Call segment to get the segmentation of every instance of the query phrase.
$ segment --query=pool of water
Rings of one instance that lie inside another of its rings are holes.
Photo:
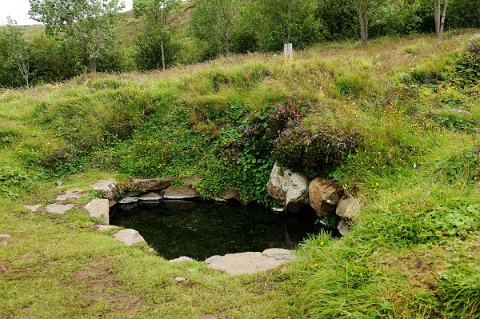
[[[262,251],[268,248],[283,248],[292,249],[309,236],[320,231],[320,226],[315,223],[316,215],[307,213],[292,215],[276,213],[262,207],[229,206],[221,204],[186,202],[175,201],[156,204],[126,205],[115,206],[111,214],[111,224],[137,230],[151,246],[162,256],[168,259],[186,256],[199,260],[203,260],[211,256],[232,253],[252,251]]]

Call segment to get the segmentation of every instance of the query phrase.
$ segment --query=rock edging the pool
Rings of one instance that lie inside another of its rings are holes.
[[[262,253],[258,252],[248,252],[232,254],[227,254],[223,256],[213,256],[204,261],[208,268],[221,271],[231,275],[249,274],[253,274],[264,271],[275,269],[287,262],[296,259],[296,257],[292,251],[284,249],[275,248],[264,250]]]
[[[267,186],[267,191],[270,197],[283,209],[295,213],[307,208],[311,209],[320,217],[331,216],[339,218],[337,226],[339,233],[343,236],[347,235],[350,230],[352,224],[362,211],[362,203],[359,199],[347,194],[341,185],[334,180],[330,179],[326,179],[320,176],[315,177],[313,180],[309,181],[304,173],[292,171],[275,163],[270,176]]]
[[[109,225],[110,215],[110,207],[120,202],[155,202],[163,200],[196,200],[201,199],[200,193],[188,186],[171,186],[171,179],[163,178],[161,179],[137,179],[128,181],[130,187],[137,189],[137,192],[129,192],[118,202],[114,200],[119,190],[119,184],[113,180],[101,180],[91,185],[91,189],[99,193],[102,198],[91,199],[83,208],[91,217],[99,220],[102,224],[96,225],[96,231],[100,233],[106,233],[110,235],[116,240],[128,246],[147,244],[145,240],[136,229],[123,229],[117,226]],[[228,254],[221,256],[213,256],[205,260],[206,267],[232,275],[252,274],[277,268],[289,261],[297,259],[295,255],[291,250],[276,248],[272,248],[259,252],[247,252]],[[85,197],[88,193],[73,189],[61,192],[56,198],[56,202],[48,205],[24,205],[24,208],[34,213],[45,212],[49,214],[63,214],[79,205],[74,201]],[[239,201],[240,197],[236,191],[231,189],[226,189],[218,200],[222,202]],[[169,261],[172,263],[197,262],[191,258],[183,256]]]
[[[221,256],[213,256],[205,260],[207,268],[220,271],[232,275],[252,274],[275,269],[288,262],[296,259],[296,255],[291,250],[276,248],[265,249],[263,252],[248,252],[228,254]],[[195,262],[195,260],[185,256],[170,260],[171,263],[182,263]]]

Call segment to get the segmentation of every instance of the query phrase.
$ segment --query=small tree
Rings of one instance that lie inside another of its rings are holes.
[[[211,53],[215,55],[220,54],[228,55],[231,51],[234,20],[236,18],[240,4],[240,0],[194,0],[195,8],[192,14],[191,27],[195,36],[199,39],[208,43]]]
[[[357,11],[359,22],[361,37],[362,42],[363,46],[366,46],[369,36],[369,8],[371,1],[372,0],[355,0],[354,3]]]
[[[377,10],[382,4],[386,2],[386,0],[353,0],[355,8],[357,12],[359,23],[362,43],[366,47],[369,37],[370,19],[370,15],[373,10]]]
[[[446,16],[446,12],[448,5],[448,0],[433,0],[434,4],[435,14],[434,12],[435,22],[435,28],[438,40],[442,38],[445,22]]]
[[[265,51],[282,49],[284,43],[293,43],[296,48],[302,48],[318,41],[322,38],[324,29],[321,22],[315,15],[317,4],[317,0],[252,0],[254,8],[258,13],[256,20],[252,22],[256,27],[256,32],[260,48]]]
[[[0,34],[0,44],[1,50],[0,55],[3,59],[2,66],[3,70],[15,70],[21,77],[26,87],[30,87],[30,60],[31,60],[29,47],[23,36],[23,33],[17,25],[15,20],[8,16],[7,24]],[[15,83],[9,83],[14,86],[15,86]]]
[[[180,0],[135,0],[133,4],[134,15],[137,17],[146,17],[146,33],[145,31],[146,38],[153,34],[153,38],[158,38],[160,43],[160,50],[162,69],[166,70],[166,63],[165,44],[167,40],[168,34],[172,31],[174,22],[171,16],[174,9],[178,7]],[[148,43],[148,41],[143,41],[142,43]]]
[[[108,55],[114,50],[115,20],[123,5],[119,0],[29,0],[31,9],[29,13],[32,19],[45,24],[47,34],[70,40],[82,50],[85,56],[87,66],[90,72],[96,72],[98,62],[102,56]]]

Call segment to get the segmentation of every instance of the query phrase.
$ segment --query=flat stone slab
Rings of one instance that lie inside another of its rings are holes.
[[[87,195],[77,190],[68,190],[63,193],[57,196],[56,199],[58,201],[66,201],[72,199],[79,199]]]
[[[175,282],[180,283],[182,283],[188,280],[184,277],[178,276],[174,278]]]
[[[139,199],[138,197],[126,197],[122,198],[118,203],[121,204],[129,204],[136,203],[140,200]]]
[[[205,262],[208,268],[225,272],[232,275],[243,274],[252,274],[277,268],[286,262],[295,259],[295,255],[291,251],[283,249],[266,249],[263,253],[257,252],[249,252],[233,254],[228,254],[224,256],[215,256],[208,258]]]
[[[267,257],[276,259],[277,260],[285,260],[289,261],[290,260],[294,260],[296,257],[291,250],[276,248],[271,248],[273,249],[268,249],[264,250],[262,254]]]
[[[189,257],[183,256],[180,257],[175,259],[169,260],[169,262],[174,263],[180,263],[191,262],[195,262],[195,260]]]
[[[129,180],[128,183],[132,185],[137,189],[144,191],[155,191],[162,190],[167,188],[171,185],[172,179],[170,178],[155,178],[153,179],[137,179]]]
[[[236,190],[232,189],[226,189],[218,196],[222,199],[229,202],[236,202],[241,203],[241,198],[239,194]]]
[[[139,197],[138,200],[140,201],[153,202],[157,202],[161,200],[163,198],[159,194],[151,192],[146,194],[145,194]]]
[[[52,214],[58,214],[62,215],[64,214],[75,207],[73,204],[51,204],[46,206],[46,212]]]
[[[28,210],[32,212],[33,213],[35,213],[39,211],[39,209],[43,206],[39,205],[24,205],[23,207]]]
[[[6,247],[8,246],[8,242],[11,237],[11,235],[9,234],[0,234],[0,246]]]
[[[139,232],[133,229],[123,229],[116,233],[114,236],[115,239],[123,243],[128,246],[133,246],[131,245],[137,244],[146,243],[144,239],[139,233]]]
[[[164,196],[164,200],[191,200],[198,199],[201,197],[199,192],[190,187],[186,186],[173,186],[166,189]]]
[[[109,212],[110,208],[109,201],[108,199],[92,199],[85,207],[91,217],[104,219],[103,220],[107,223],[105,224],[109,224]]]
[[[102,232],[110,231],[112,230],[116,230],[120,228],[120,227],[112,225],[97,225],[96,227],[97,231]]]
[[[90,186],[92,189],[101,193],[105,198],[112,199],[114,196],[116,191],[117,185],[116,181],[114,180],[101,180]]]

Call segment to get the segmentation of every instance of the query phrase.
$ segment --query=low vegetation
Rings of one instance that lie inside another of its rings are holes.
[[[19,90],[6,90],[0,94],[0,204],[1,232],[12,234],[11,244],[0,252],[0,315],[8,318],[46,317],[181,318],[480,318],[480,239],[479,168],[480,72],[479,37],[469,30],[446,34],[440,43],[432,36],[376,39],[365,49],[358,44],[334,43],[298,52],[293,63],[265,53],[222,58],[208,63],[146,74],[92,75],[78,77],[66,83]],[[297,251],[300,259],[277,271],[253,276],[230,277],[207,270],[201,263],[174,266],[148,252],[146,247],[124,248],[111,238],[93,233],[93,222],[80,210],[58,217],[23,212],[22,204],[51,201],[58,190],[52,186],[57,179],[65,182],[65,188],[84,188],[101,178],[157,177],[172,176],[179,185],[187,179],[201,180],[196,187],[205,197],[214,197],[226,187],[238,189],[244,201],[270,204],[265,187],[275,160],[290,168],[305,170],[311,178],[317,175],[333,178],[349,192],[367,203],[349,235],[339,240],[322,233],[309,239]],[[187,284],[177,284],[172,278],[179,275],[189,278]]]

